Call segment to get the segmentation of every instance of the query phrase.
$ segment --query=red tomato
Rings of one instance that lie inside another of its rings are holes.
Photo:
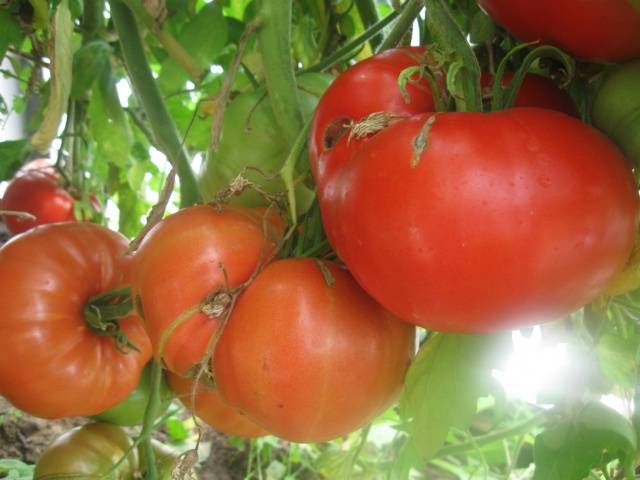
[[[195,414],[207,424],[216,430],[229,435],[249,438],[266,435],[266,431],[259,427],[236,409],[227,404],[216,390],[210,389],[200,385],[194,400],[193,395],[194,381],[169,373],[167,378],[170,387],[184,406],[190,410],[194,409]]]
[[[129,245],[124,237],[101,226],[86,223],[61,223],[39,227],[12,239],[0,249],[0,389],[0,393],[17,407],[33,415],[48,418],[95,415],[125,399],[137,386],[144,366],[151,356],[150,342],[139,318],[132,315],[119,320],[120,329],[139,350],[123,353],[116,346],[113,338],[93,331],[84,320],[83,309],[91,297],[121,285],[127,278],[130,262],[123,255]]]
[[[218,318],[202,312],[200,306],[210,294],[222,290],[227,280],[229,289],[235,287],[246,281],[253,272],[261,258],[265,258],[274,246],[274,241],[264,241],[262,213],[241,207],[226,207],[222,210],[206,204],[182,210],[164,219],[147,235],[136,253],[136,265],[134,275],[134,287],[140,300],[147,328],[153,345],[156,358],[161,358],[168,370],[183,376],[189,376],[205,354],[209,341],[218,324]],[[174,329],[171,324],[179,320],[182,315],[184,321]],[[163,345],[163,335],[167,341]]]
[[[558,46],[573,55],[589,61],[618,63],[640,57],[640,7],[631,0],[478,0],[479,4],[493,19],[523,41],[537,41]]]
[[[1,203],[1,209],[5,210],[30,213],[35,216],[36,220],[22,219],[16,216],[4,215],[3,219],[9,231],[13,234],[21,233],[38,225],[74,220],[74,199],[70,194],[59,186],[57,176],[49,174],[45,171],[31,170],[16,176],[8,185]]]
[[[592,300],[625,263],[633,247],[638,215],[638,193],[630,168],[620,151],[602,134],[571,117],[550,110],[522,108],[487,114],[459,113],[424,114],[401,120],[366,140],[335,178],[330,195],[322,199],[321,207],[338,212],[325,225],[336,250],[363,288],[389,310],[406,320],[438,331],[481,332],[513,328],[559,318]]]
[[[576,105],[568,94],[562,90],[551,80],[542,76],[534,74],[527,74],[524,78],[515,100],[513,107],[535,107],[551,109],[562,112],[575,117],[579,116]],[[494,81],[493,77],[489,74],[483,73],[481,77],[481,85],[483,89],[483,97],[490,97]],[[502,79],[502,85],[507,86],[510,84],[513,74],[509,72],[505,72]]]
[[[325,278],[318,264],[310,257],[276,261],[268,265],[240,296],[215,351],[213,366],[217,384],[223,397],[270,432],[286,440],[301,442],[324,441],[344,435],[365,424],[390,406],[400,391],[406,369],[414,352],[414,328],[398,320],[372,300],[355,282],[349,273],[333,263],[326,263],[326,273],[333,278]]]

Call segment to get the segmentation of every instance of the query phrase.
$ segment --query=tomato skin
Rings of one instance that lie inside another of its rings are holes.
[[[19,175],[12,179],[7,188],[1,202],[2,209],[7,210],[27,212],[35,216],[35,220],[22,219],[16,216],[4,215],[3,219],[9,231],[14,235],[25,231],[37,226],[52,223],[70,221],[74,221],[74,201],[72,196],[58,185],[57,177],[44,171],[31,170]]]
[[[640,10],[627,0],[582,0],[577,2],[573,0],[477,0],[481,7],[498,23],[502,25],[520,39],[526,41],[540,41],[560,47],[568,53],[588,61],[607,63],[617,63],[640,57]]]
[[[192,395],[194,382],[192,380],[168,373],[168,383],[182,404],[189,410],[194,409],[194,414],[217,431],[233,436],[251,438],[266,435],[266,431],[258,426],[235,408],[227,404],[216,390],[200,385],[196,394],[195,403]]]
[[[58,437],[43,453],[36,463],[33,480],[44,480],[50,478],[101,478],[125,453],[131,445],[131,441],[122,429],[114,425],[103,423],[91,423],[71,430]],[[130,455],[112,474],[105,478],[109,480],[132,479],[138,468],[138,457],[137,452],[134,448]]]
[[[333,245],[364,289],[389,310],[405,320],[434,330],[470,333],[509,329],[559,318],[592,300],[626,261],[634,244],[638,213],[638,193],[629,166],[619,150],[599,132],[566,115],[549,110],[522,108],[487,114],[473,113],[438,113],[428,133],[427,147],[417,160],[412,145],[431,113],[398,122],[368,139],[335,178],[334,195],[323,200],[341,214],[324,225],[337,242]]]
[[[640,60],[617,67],[607,75],[594,100],[592,114],[593,124],[604,132],[617,143],[629,159],[637,165],[640,164],[640,96]]]
[[[119,234],[94,224],[72,222],[41,226],[13,238],[0,249],[0,342],[0,392],[17,407],[33,415],[46,418],[94,415],[116,404],[128,396],[138,383],[144,366],[151,356],[150,342],[139,318],[133,315],[120,319],[120,326],[124,334],[140,351],[123,354],[116,349],[113,338],[96,334],[86,326],[82,308],[91,297],[120,285],[127,280],[131,260],[123,256],[128,247],[127,240]]]
[[[205,354],[208,343],[218,324],[218,319],[210,317],[198,310],[170,334],[163,351],[161,343],[164,332],[169,330],[171,324],[189,309],[196,307],[208,296],[225,285],[225,271],[230,289],[247,280],[254,270],[259,260],[275,245],[264,241],[261,211],[235,206],[226,206],[221,209],[208,205],[201,205],[184,209],[164,219],[147,235],[136,253],[133,286],[141,302],[146,325],[157,359],[161,358],[168,370],[183,376],[189,376],[190,372],[201,360]]]
[[[405,372],[414,352],[414,328],[395,318],[366,295],[347,271],[330,262],[324,263],[336,283],[329,287],[316,261],[308,257],[275,261],[268,265],[240,296],[217,346],[213,363],[217,384],[224,398],[270,432],[284,439],[299,442],[315,442],[329,440],[348,433],[365,424],[389,406],[395,400],[401,389]]]
[[[111,408],[92,417],[94,420],[114,424],[120,426],[130,426],[143,425],[145,411],[149,401],[151,385],[151,364],[147,364],[142,373],[138,386],[131,392],[129,396],[119,403]],[[173,393],[169,388],[163,375],[163,377],[160,388],[160,402],[159,415],[162,415],[167,410],[173,399]]]

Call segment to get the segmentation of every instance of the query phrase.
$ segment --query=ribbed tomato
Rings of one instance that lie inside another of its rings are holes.
[[[218,324],[218,317],[211,313],[204,313],[204,303],[216,293],[222,293],[224,289],[236,287],[246,281],[256,268],[260,260],[265,258],[273,248],[278,228],[271,221],[268,228],[270,239],[264,240],[262,212],[237,206],[217,207],[202,205],[182,210],[164,219],[147,235],[136,253],[134,280],[135,295],[141,305],[145,321],[153,346],[155,356],[163,361],[168,370],[183,376],[189,376],[205,355],[207,347]]]
[[[319,442],[342,436],[362,426],[389,407],[398,395],[415,348],[413,327],[398,320],[372,300],[355,282],[347,271],[330,262],[319,265],[314,259],[301,258],[275,261],[267,266],[240,296],[215,351],[213,366],[217,384],[223,397],[268,431],[286,440],[301,442]]]
[[[266,431],[257,425],[235,408],[227,404],[216,390],[199,385],[194,399],[194,381],[169,373],[168,378],[169,385],[183,405],[201,419],[207,424],[216,430],[229,435],[249,438],[266,435]]]
[[[48,418],[94,415],[116,404],[128,396],[137,386],[144,366],[151,356],[151,345],[140,319],[133,314],[118,320],[120,331],[139,351],[116,345],[114,338],[89,326],[83,313],[86,305],[94,296],[124,284],[128,276],[131,261],[123,255],[129,246],[123,236],[98,225],[72,222],[42,226],[13,238],[0,249],[0,389],[0,393],[17,407],[33,415]],[[108,331],[115,329],[115,324],[109,324]]]

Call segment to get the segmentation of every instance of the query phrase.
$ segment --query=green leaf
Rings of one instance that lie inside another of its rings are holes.
[[[492,19],[482,10],[478,10],[471,20],[470,29],[470,39],[473,44],[481,44],[492,40],[496,32],[496,26]]]
[[[596,349],[602,371],[610,380],[625,388],[632,389],[635,387],[637,375],[636,361],[638,350],[640,343],[640,338],[630,339],[624,338],[612,333],[606,333],[600,337]]]
[[[0,477],[4,480],[31,480],[33,476],[34,466],[26,464],[21,461],[13,459],[0,459]]]
[[[473,336],[446,334],[436,334],[425,343],[408,372],[405,381],[405,388],[400,403],[402,417],[407,422],[408,440],[401,458],[410,462],[418,458],[423,462],[430,460],[445,441],[451,428],[467,429],[476,414],[478,398],[487,394],[491,390],[490,375],[490,360],[497,348],[507,337],[503,336]]]
[[[29,0],[34,12],[34,22],[35,26],[42,29],[47,29],[49,22],[49,6],[47,0]]]
[[[43,153],[47,153],[52,141],[57,135],[58,129],[63,116],[66,111],[71,88],[72,74],[72,61],[73,45],[72,41],[73,23],[68,6],[68,0],[62,0],[58,6],[53,21],[55,28],[55,38],[52,53],[52,73],[50,93],[42,124],[32,137],[31,142],[35,149]]]
[[[0,58],[3,58],[9,45],[18,44],[21,39],[21,32],[18,24],[14,16],[12,16],[7,10],[0,10],[0,32],[3,32],[0,36]]]
[[[177,38],[178,42],[186,49],[200,66],[208,69],[212,62],[222,51],[226,44],[228,36],[228,25],[218,2],[213,2],[204,6],[192,20],[181,31]],[[158,80],[159,87],[165,92],[173,92],[181,89],[188,78],[187,73],[171,58],[166,58],[162,64],[162,71]]]
[[[32,151],[29,144],[28,140],[13,140],[9,141],[0,142],[0,180],[6,180],[12,178],[17,170],[24,164]]]
[[[109,44],[101,40],[96,40],[85,45],[74,54],[73,61],[73,77],[71,91],[71,97],[75,99],[83,97],[87,91],[91,88],[95,80],[101,76],[106,68],[109,66],[112,49]]]
[[[189,433],[184,424],[181,420],[175,417],[170,417],[165,422],[168,435],[174,440],[185,440],[189,437]]]
[[[620,460],[623,465],[632,460],[637,444],[635,433],[631,422],[615,411],[598,402],[592,402],[581,408],[571,417],[538,435],[535,440],[534,457],[536,466],[534,480],[581,480],[589,475],[590,470],[605,464],[616,458]]]
[[[94,162],[115,165],[122,169],[127,167],[129,156],[133,143],[132,136],[127,119],[118,99],[115,84],[115,79],[110,70],[106,69],[92,89],[91,101],[88,108],[88,114],[91,124],[91,133],[97,144],[96,154]]]

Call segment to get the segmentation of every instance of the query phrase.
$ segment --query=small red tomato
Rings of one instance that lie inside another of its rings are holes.
[[[74,199],[69,193],[59,186],[58,177],[44,171],[30,170],[15,177],[8,185],[1,203],[1,210],[16,212],[24,212],[33,215],[36,219],[26,219],[13,215],[4,215],[3,219],[9,231],[14,235],[25,231],[39,225],[75,220],[74,213]]]

